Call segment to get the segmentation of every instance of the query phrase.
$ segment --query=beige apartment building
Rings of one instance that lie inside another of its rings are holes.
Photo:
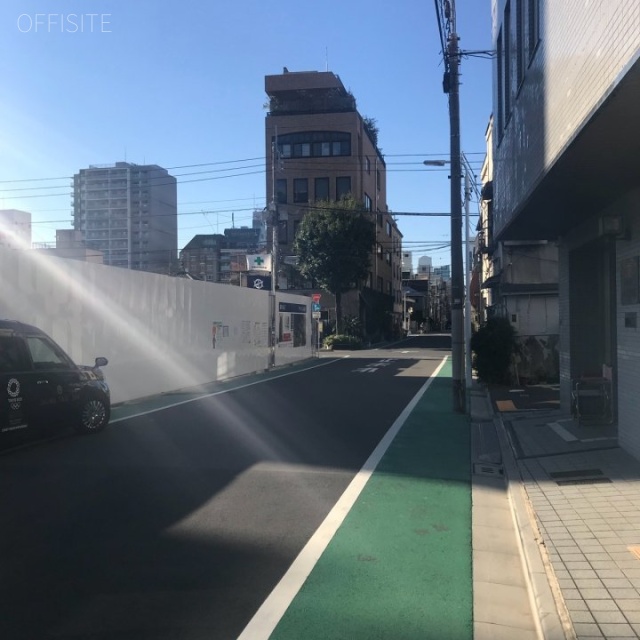
[[[344,296],[345,314],[360,317],[369,331],[374,332],[374,326],[383,316],[389,318],[384,333],[391,333],[396,325],[400,327],[402,306],[401,289],[401,234],[393,217],[388,211],[386,185],[386,163],[377,145],[377,130],[374,124],[358,112],[354,96],[346,89],[338,76],[331,72],[290,72],[285,68],[282,74],[265,76],[265,90],[269,99],[269,110],[265,121],[266,183],[267,202],[276,202],[279,231],[279,261],[283,266],[278,275],[278,287],[311,292],[314,284],[305,281],[295,269],[293,242],[299,223],[315,201],[336,201],[349,193],[360,201],[376,222],[376,246],[372,252],[369,279],[360,290]],[[331,321],[331,299],[327,294],[322,297],[323,309]]]

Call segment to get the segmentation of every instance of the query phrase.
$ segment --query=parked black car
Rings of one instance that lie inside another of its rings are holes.
[[[77,366],[60,346],[38,328],[16,321],[0,320],[0,441],[6,436],[17,433],[72,427],[80,433],[95,433],[106,427],[110,418],[110,391],[100,368],[108,363],[105,357],[97,357],[94,366]]]

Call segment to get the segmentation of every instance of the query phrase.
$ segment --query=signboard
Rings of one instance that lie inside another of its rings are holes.
[[[279,302],[279,311],[282,312],[296,313],[307,314],[307,306],[304,304],[297,304],[293,303]]]
[[[270,291],[272,282],[271,276],[265,276],[247,275],[247,287],[262,290]]]
[[[279,314],[278,325],[278,346],[283,347],[296,347],[303,346],[307,343],[306,328],[308,305],[284,302],[278,302],[278,309]]]
[[[271,254],[259,254],[257,255],[246,255],[247,265],[247,270],[254,271],[264,271],[271,272]]]

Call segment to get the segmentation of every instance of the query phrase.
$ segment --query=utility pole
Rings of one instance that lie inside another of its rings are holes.
[[[470,343],[471,339],[471,302],[470,298],[471,270],[472,265],[470,257],[469,242],[469,215],[470,193],[470,182],[469,167],[465,156],[463,156],[465,161],[464,185],[465,221],[465,297],[464,320],[464,341],[465,363],[465,398],[466,402],[465,406],[466,412],[470,414],[470,410],[472,379],[472,363]]]
[[[449,39],[447,45],[450,129],[451,199],[451,326],[453,411],[460,413],[465,412],[466,406],[464,388],[464,336],[463,303],[464,292],[463,275],[462,229],[461,170],[459,83],[459,62],[460,56],[455,15],[455,0],[449,0],[448,18],[450,25]]]
[[[276,191],[276,181],[275,177],[276,165],[276,161],[278,157],[277,140],[277,130],[276,128],[274,141],[272,144],[272,197],[269,207],[271,213],[272,227],[272,251],[270,303],[270,311],[271,321],[269,343],[270,341],[270,366],[275,367],[275,354],[277,330],[277,306],[276,301],[277,279],[277,270],[278,266],[277,262],[279,233],[279,215]]]

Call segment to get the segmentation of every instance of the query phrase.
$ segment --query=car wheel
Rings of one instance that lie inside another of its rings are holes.
[[[81,433],[97,433],[106,427],[109,421],[110,415],[110,405],[104,398],[96,394],[85,396],[80,407],[80,414],[76,426],[76,430]]]

